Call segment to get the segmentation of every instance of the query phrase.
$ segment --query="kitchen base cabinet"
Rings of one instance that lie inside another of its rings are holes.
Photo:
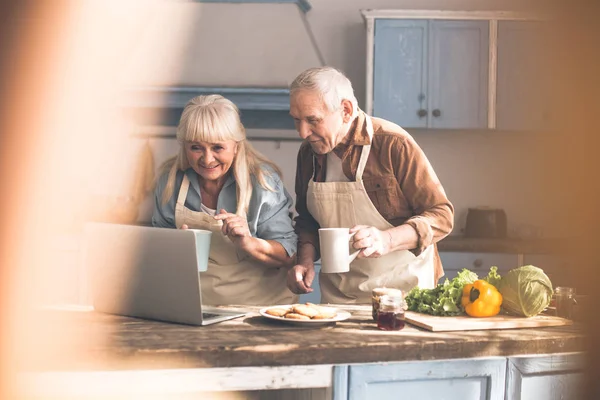
[[[580,352],[567,354],[539,355],[430,361],[370,364],[343,366],[335,367],[333,383],[333,400],[390,399],[405,399],[434,400],[440,399],[513,400],[541,399],[548,400],[576,400],[583,397],[577,390],[582,387],[584,358]]]
[[[508,358],[506,397],[507,400],[543,399],[548,400],[574,400],[583,399],[582,394],[577,391],[583,387],[583,375],[582,366],[584,365],[583,354],[558,354],[549,356],[521,356]]]
[[[133,371],[48,372],[39,374],[34,381],[41,396],[34,398],[96,399],[103,396],[117,399],[124,394],[123,380],[128,379],[127,394],[150,399],[168,398],[203,399],[271,400],[363,400],[367,399],[386,400],[455,400],[581,400],[582,396],[584,358],[583,353],[558,353],[554,354],[425,361],[333,365],[230,368],[211,368]],[[65,397],[64,388],[69,388],[70,395]],[[55,393],[60,393],[60,397],[51,397]]]
[[[423,362],[409,362],[353,366],[349,366],[348,400],[371,399],[383,400],[392,399],[413,399],[426,400],[447,399],[504,400],[505,375],[507,362],[505,358],[492,358],[490,359],[469,359]]]

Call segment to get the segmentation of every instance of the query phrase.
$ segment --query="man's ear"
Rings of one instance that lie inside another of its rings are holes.
[[[342,107],[343,119],[344,123],[348,123],[354,116],[354,111],[351,100],[343,99],[342,102]]]

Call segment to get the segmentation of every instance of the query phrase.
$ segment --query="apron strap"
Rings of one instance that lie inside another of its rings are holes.
[[[180,188],[177,200],[177,204],[183,206],[184,206],[187,195],[189,188],[190,183],[188,178],[186,174],[184,174],[183,180],[181,185]]]
[[[363,146],[360,159],[357,168],[356,177],[356,181],[361,181],[364,170],[367,162],[371,147],[371,144]],[[371,143],[374,135],[373,130],[372,122],[370,118],[366,113],[365,116],[366,129],[370,139]]]

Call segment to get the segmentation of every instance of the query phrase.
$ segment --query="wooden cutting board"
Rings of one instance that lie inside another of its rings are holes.
[[[553,316],[541,315],[529,318],[503,315],[485,318],[477,318],[466,316],[446,317],[434,316],[407,311],[405,314],[405,321],[411,324],[434,332],[449,331],[483,330],[504,329],[512,329],[571,325],[573,321]]]

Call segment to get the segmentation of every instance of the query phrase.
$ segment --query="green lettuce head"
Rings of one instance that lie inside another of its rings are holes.
[[[499,285],[499,290],[503,297],[502,308],[509,313],[521,316],[529,317],[534,316],[542,312],[550,303],[553,292],[552,283],[542,269],[531,265],[527,265],[511,270],[503,276]]]

